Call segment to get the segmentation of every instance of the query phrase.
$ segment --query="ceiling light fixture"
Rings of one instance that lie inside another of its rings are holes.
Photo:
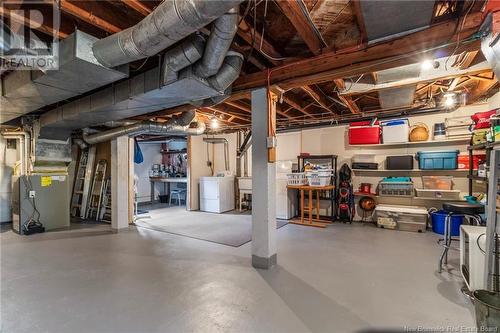
[[[210,121],[210,127],[211,129],[215,129],[219,128],[219,122],[217,118],[215,117],[213,117]]]
[[[421,69],[425,71],[432,70],[430,69],[435,69],[439,68],[440,65],[438,61],[434,60],[426,59],[428,60],[424,60],[421,64]]]
[[[444,95],[444,105],[446,108],[450,108],[454,107],[456,103],[455,94],[451,93],[448,93]]]

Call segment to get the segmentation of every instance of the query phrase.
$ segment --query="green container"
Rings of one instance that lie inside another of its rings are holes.
[[[476,290],[473,294],[475,306],[476,318],[476,324],[479,332],[496,332],[500,326],[500,292],[492,292],[485,290]]]

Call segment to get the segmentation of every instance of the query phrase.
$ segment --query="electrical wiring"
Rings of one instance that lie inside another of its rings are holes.
[[[452,56],[454,56],[460,44],[460,34],[462,31],[466,21],[467,16],[468,16],[475,4],[476,0],[472,0],[472,4],[471,5],[466,12],[463,19],[459,29],[457,30],[459,31],[455,31],[457,34],[457,40],[455,49],[453,51],[447,59],[446,58],[445,65],[445,69],[448,70],[448,63]],[[458,24],[460,21],[460,17],[459,15]]]
[[[280,61],[288,59],[287,57],[279,57],[279,58],[268,55],[265,51],[262,50],[263,43],[265,36],[265,19],[267,15],[268,1],[269,0],[265,0],[265,4],[263,22],[261,36],[260,41],[259,52],[260,52],[265,56],[270,59],[276,61]],[[254,32],[256,28],[255,16],[254,17]],[[256,10],[255,13],[256,15]]]

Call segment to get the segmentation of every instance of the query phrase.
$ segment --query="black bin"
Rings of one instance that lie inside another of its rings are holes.
[[[386,161],[386,169],[389,170],[412,170],[414,167],[414,157],[411,155],[404,155],[402,156],[387,156]]]
[[[168,194],[164,194],[166,195],[159,195],[159,202],[162,203],[168,203]]]

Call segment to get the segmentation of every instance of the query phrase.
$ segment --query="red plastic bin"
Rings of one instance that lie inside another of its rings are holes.
[[[489,128],[490,126],[490,118],[496,114],[496,109],[484,112],[478,112],[471,116],[471,118],[474,122],[475,124],[474,128],[477,129]]]
[[[461,154],[459,155],[458,156],[458,169],[467,170],[469,169],[469,155],[467,154]],[[473,155],[473,170],[477,170],[479,166],[480,163],[484,163],[486,160],[486,155],[484,154],[477,154]]]
[[[349,141],[350,145],[375,144],[380,144],[381,135],[381,131],[379,123],[377,121],[374,125],[370,125],[370,121],[363,121],[361,122],[354,122],[349,125],[348,133]]]

